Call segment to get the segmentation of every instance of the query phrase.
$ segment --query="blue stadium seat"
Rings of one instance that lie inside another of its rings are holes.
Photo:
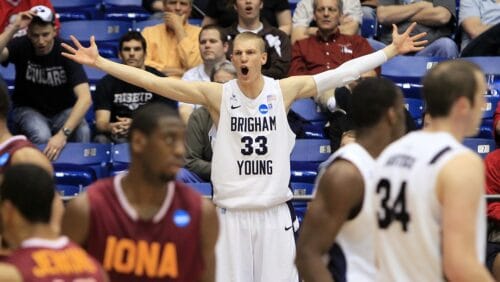
[[[494,138],[493,125],[493,119],[489,118],[490,119],[483,119],[479,128],[478,133],[474,138],[483,138],[490,139]]]
[[[142,7],[142,0],[105,0],[103,1],[104,5],[115,6],[123,6],[138,7]]]
[[[410,113],[418,128],[420,128],[423,126],[424,108],[424,104],[423,100],[415,98],[405,98],[405,106]]]
[[[123,172],[127,170],[131,161],[129,148],[129,144],[127,143],[120,143],[122,144],[117,144],[113,145],[112,149],[111,164],[110,173],[111,175],[115,175]]]
[[[118,58],[118,42],[122,36],[132,28],[132,23],[125,21],[103,20],[89,20],[87,21],[70,21],[61,23],[61,27],[60,36],[63,40],[70,41],[70,35],[76,36],[85,47],[89,45],[90,36],[94,35],[98,46],[100,55],[109,58]]]
[[[113,20],[136,21],[140,21],[148,19],[152,14],[142,8],[142,0],[104,0],[103,3],[104,3],[105,19]]]
[[[311,121],[308,123],[303,125],[302,129],[305,136],[305,138],[318,139],[323,139],[328,138],[325,133],[324,129],[327,122],[325,121]]]
[[[193,188],[197,191],[204,196],[208,197],[212,197],[212,187],[211,183],[207,182],[202,182],[204,183],[191,183],[185,184]]]
[[[377,23],[376,19],[371,18],[367,17],[363,17],[362,20],[361,31],[361,35],[365,38],[372,38],[376,36],[377,34],[377,27],[378,23]]]
[[[61,188],[62,192],[66,191],[82,191],[93,182],[100,178],[109,176],[109,170],[108,166],[110,161],[111,148],[110,144],[83,143],[67,143],[58,158],[52,162],[57,186]],[[47,144],[39,144],[38,149],[43,150]],[[63,196],[74,196],[73,192],[69,194],[63,194]]]
[[[84,65],[84,70],[87,75],[91,91],[95,91],[96,85],[99,80],[104,76],[106,75],[106,73],[96,68],[91,67]]]
[[[291,182],[290,185],[290,189],[291,187],[294,196],[309,196],[313,195],[314,187],[314,183],[296,182]]]
[[[10,64],[6,66],[8,67],[0,67],[0,72],[4,80],[7,85],[9,92],[13,93],[11,92],[14,90],[15,82],[15,68],[14,64]]]
[[[500,57],[464,57],[466,58],[461,58],[461,59],[469,61],[479,65],[485,74],[491,74],[500,76]]]
[[[67,21],[96,19],[102,17],[101,8],[102,0],[70,0],[72,1],[64,0],[50,0],[61,22]]]
[[[68,200],[72,198],[85,191],[87,189],[81,185],[77,186],[72,185],[60,184],[56,184],[56,188],[59,193],[62,197],[63,200]]]
[[[496,108],[500,100],[500,96],[489,95],[485,95],[486,102],[483,111],[483,115],[481,124],[479,128],[478,133],[474,138],[485,138],[489,139],[494,138],[493,127],[493,120]]]
[[[290,8],[292,16],[293,16],[294,11],[297,5],[300,0],[288,0],[288,1]]]
[[[291,182],[300,182],[313,183],[317,175],[319,164],[327,159],[331,155],[330,140],[328,139],[297,139],[290,158],[291,160]]]
[[[134,23],[133,28],[135,30],[142,31],[145,27],[152,26],[159,24],[164,22],[163,19],[150,19],[152,20],[139,21]]]
[[[306,99],[299,99],[294,102],[291,106],[291,110],[292,110],[296,113],[302,118],[307,121],[324,121],[327,119],[325,114],[321,111],[320,107],[315,103],[315,101],[309,98],[304,98]]]
[[[313,193],[314,183],[292,182],[291,181],[290,186],[293,192],[294,196],[311,196]],[[292,202],[295,212],[300,224],[303,220],[304,219],[307,208],[308,202],[307,200],[295,200]]]
[[[197,26],[200,26],[201,28],[201,24],[203,19],[199,18],[189,18],[188,20],[189,24]]]
[[[497,95],[500,93],[500,57],[466,57],[461,59],[463,59],[474,63],[480,66],[483,71],[486,75],[488,81],[490,94]]]
[[[487,154],[495,149],[495,140],[490,138],[491,139],[481,138],[465,138],[462,143],[474,152],[478,153],[483,159]]]
[[[485,95],[485,99],[486,101],[485,106],[483,109],[483,119],[489,119],[493,118],[495,112],[499,101],[500,101],[500,96],[489,95]],[[500,64],[499,67],[500,69]]]
[[[422,98],[420,93],[422,88],[421,79],[430,68],[439,62],[445,60],[444,58],[413,56],[396,56],[381,66],[381,75],[391,80],[403,90],[405,97],[412,98]]]

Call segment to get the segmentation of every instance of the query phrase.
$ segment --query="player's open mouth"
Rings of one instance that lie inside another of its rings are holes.
[[[248,67],[245,66],[241,68],[241,71],[243,75],[247,75],[249,71]]]

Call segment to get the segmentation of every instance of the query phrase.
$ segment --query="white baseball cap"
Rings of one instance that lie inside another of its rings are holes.
[[[43,5],[38,5],[31,8],[30,11],[35,12],[37,17],[41,19],[41,20],[45,22],[54,23],[55,18],[53,13],[51,9]]]

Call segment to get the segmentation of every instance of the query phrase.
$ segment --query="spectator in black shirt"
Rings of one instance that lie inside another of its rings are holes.
[[[135,86],[109,75],[107,75],[98,82],[94,99],[94,106],[96,113],[96,128],[98,132],[94,139],[95,142],[104,143],[120,143],[127,142],[128,130],[132,120],[132,113],[140,107],[151,102],[163,102],[177,109],[177,102],[171,100],[150,92],[142,88]],[[130,31],[121,38],[119,45],[119,56],[124,64],[145,70],[159,76],[164,76],[161,72],[144,64],[146,52],[146,41],[140,33],[135,31]]]
[[[16,68],[15,90],[12,97],[13,103],[13,119],[16,130],[26,135],[31,142],[38,144],[47,143],[44,152],[50,160],[55,159],[68,141],[83,142],[90,142],[90,131],[84,117],[91,104],[91,97],[87,77],[82,66],[62,56],[61,41],[56,35],[56,29],[54,25],[55,16],[49,8],[44,6],[35,6],[31,10],[20,13],[15,22],[7,27],[0,36],[0,61],[6,66],[9,62],[14,64]],[[28,27],[27,35],[12,39],[12,37],[18,30]]]

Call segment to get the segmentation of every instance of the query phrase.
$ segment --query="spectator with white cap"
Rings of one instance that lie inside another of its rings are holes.
[[[61,40],[56,36],[55,15],[47,6],[38,5],[27,11],[21,12],[13,24],[9,25],[0,36],[0,61],[5,65],[12,62],[16,68],[16,74],[15,89],[12,97],[13,103],[13,121],[16,130],[26,135],[31,142],[38,144],[47,143],[44,152],[50,160],[56,159],[68,140],[87,143],[90,139],[90,131],[84,117],[91,104],[91,97],[87,77],[81,65],[75,63],[61,56]],[[12,39],[13,35],[19,30],[27,27],[27,35]]]
[[[49,8],[55,13],[55,10],[52,5],[51,0],[7,0],[3,1],[0,1],[0,33],[10,24],[14,23],[19,13],[28,10],[33,7],[39,5],[43,5]],[[26,34],[26,28],[18,31],[14,37],[21,36]],[[59,18],[55,18],[55,23],[56,29],[59,30],[60,26]]]

